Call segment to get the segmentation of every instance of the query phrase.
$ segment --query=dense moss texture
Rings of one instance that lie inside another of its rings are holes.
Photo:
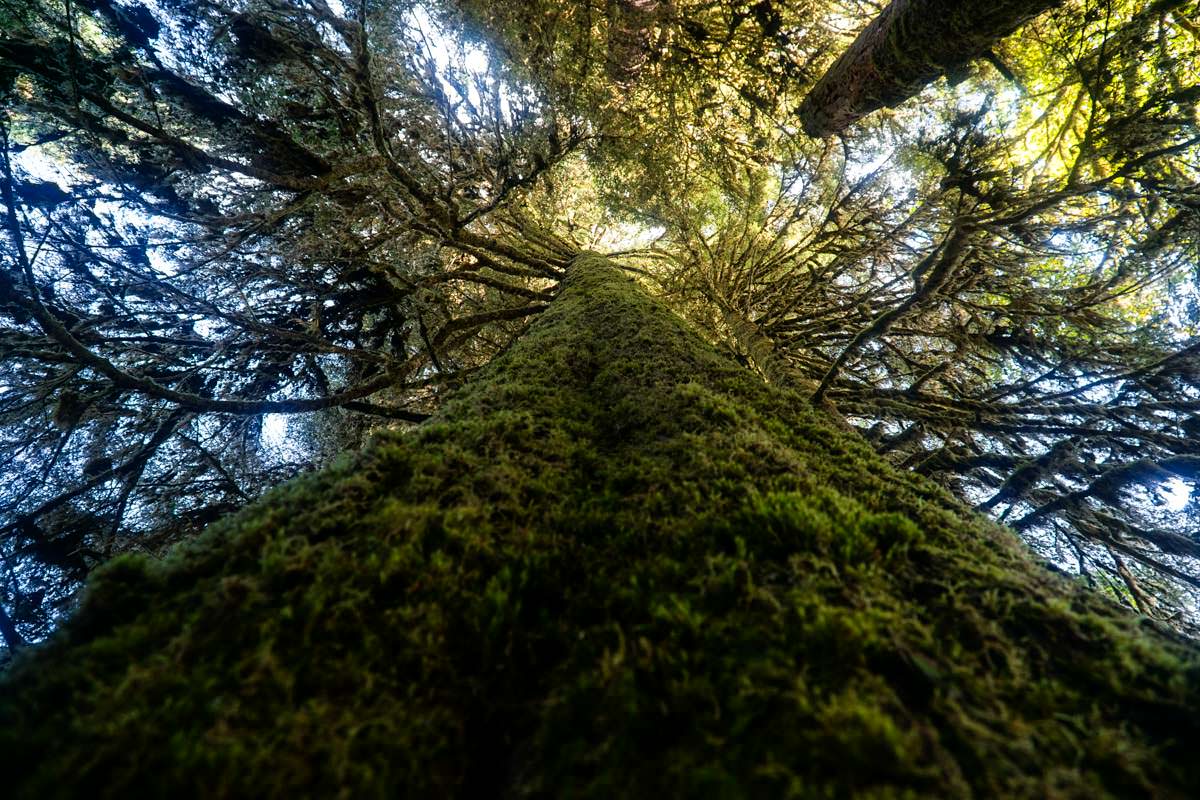
[[[937,488],[883,465],[861,440],[822,419],[798,397],[764,384],[720,355],[603,259],[584,255],[573,266],[561,296],[520,341],[436,418],[411,435],[390,437],[333,469],[288,484],[161,564],[129,558],[110,565],[92,584],[82,611],[52,644],[23,659],[6,685],[0,716],[0,775],[22,797],[95,796],[387,797],[492,796],[577,797],[1005,797],[1195,796],[1200,774],[1190,746],[1200,739],[1195,653],[1031,563],[1010,534],[966,513]]]

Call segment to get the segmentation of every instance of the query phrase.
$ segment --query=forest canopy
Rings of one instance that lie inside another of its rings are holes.
[[[802,109],[839,58],[884,10],[877,3],[806,0],[723,3],[659,0],[341,3],[317,0],[0,2],[0,459],[0,628],[10,649],[48,634],[91,569],[125,551],[158,553],[294,474],[322,465],[380,428],[418,425],[547,308],[577,254],[602,251],[760,379],[801,391],[896,465],[928,476],[1020,532],[1043,559],[1143,614],[1190,631],[1200,620],[1200,6],[1196,0],[1066,0],[1021,17],[1019,27],[920,78],[917,98],[891,97],[836,132],[804,126]]]

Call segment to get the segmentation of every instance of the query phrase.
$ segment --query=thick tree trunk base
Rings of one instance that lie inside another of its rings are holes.
[[[931,484],[888,468],[857,436],[838,430],[794,394],[766,385],[718,354],[601,258],[584,256],[572,267],[562,294],[522,340],[417,433],[382,439],[361,456],[284,486],[160,564],[127,557],[102,570],[78,615],[53,642],[21,660],[0,694],[0,773],[12,797],[387,797],[498,796],[565,797],[969,797],[1196,796],[1200,769],[1190,750],[1200,736],[1196,652],[1033,564],[1011,534],[972,516]]]

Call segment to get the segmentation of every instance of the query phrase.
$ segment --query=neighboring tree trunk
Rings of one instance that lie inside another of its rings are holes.
[[[974,797],[1195,796],[1200,789],[1200,691],[1196,650],[1034,564],[1012,534],[973,515],[927,481],[889,469],[859,437],[836,428],[795,394],[768,385],[721,355],[601,257],[582,255],[572,266],[560,296],[516,344],[417,432],[383,438],[353,460],[285,485],[161,563],[125,557],[100,570],[79,613],[50,645],[27,652],[0,693],[0,774],[11,797],[783,797]]]
[[[663,10],[659,0],[607,0],[606,7],[609,29],[607,43],[606,75],[617,85],[627,87],[636,83],[649,60],[655,45],[653,41],[654,27]]]
[[[859,119],[883,107],[893,107],[916,94],[940,76],[965,66],[969,61],[987,54],[992,45],[1031,19],[1062,0],[983,0],[974,3],[961,0],[894,0],[862,32],[810,91],[798,109],[802,125],[808,136],[823,137],[839,133]]]

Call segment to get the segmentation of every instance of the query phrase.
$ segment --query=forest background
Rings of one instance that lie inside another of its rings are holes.
[[[1053,7],[948,71],[917,98],[826,134],[801,107],[819,78],[883,7],[873,2],[655,2],[481,4],[284,2],[32,3],[0,1],[0,86],[5,247],[0,271],[0,439],[6,478],[0,490],[0,625],[8,649],[44,638],[69,611],[78,586],[95,567],[126,551],[159,554],[283,480],[360,447],[373,431],[418,425],[547,309],[575,255],[598,249],[761,379],[805,393],[899,467],[928,476],[1018,531],[1046,561],[1142,614],[1192,631],[1200,585],[1200,291],[1200,121],[1200,31],[1195,1],[1073,0]]]

